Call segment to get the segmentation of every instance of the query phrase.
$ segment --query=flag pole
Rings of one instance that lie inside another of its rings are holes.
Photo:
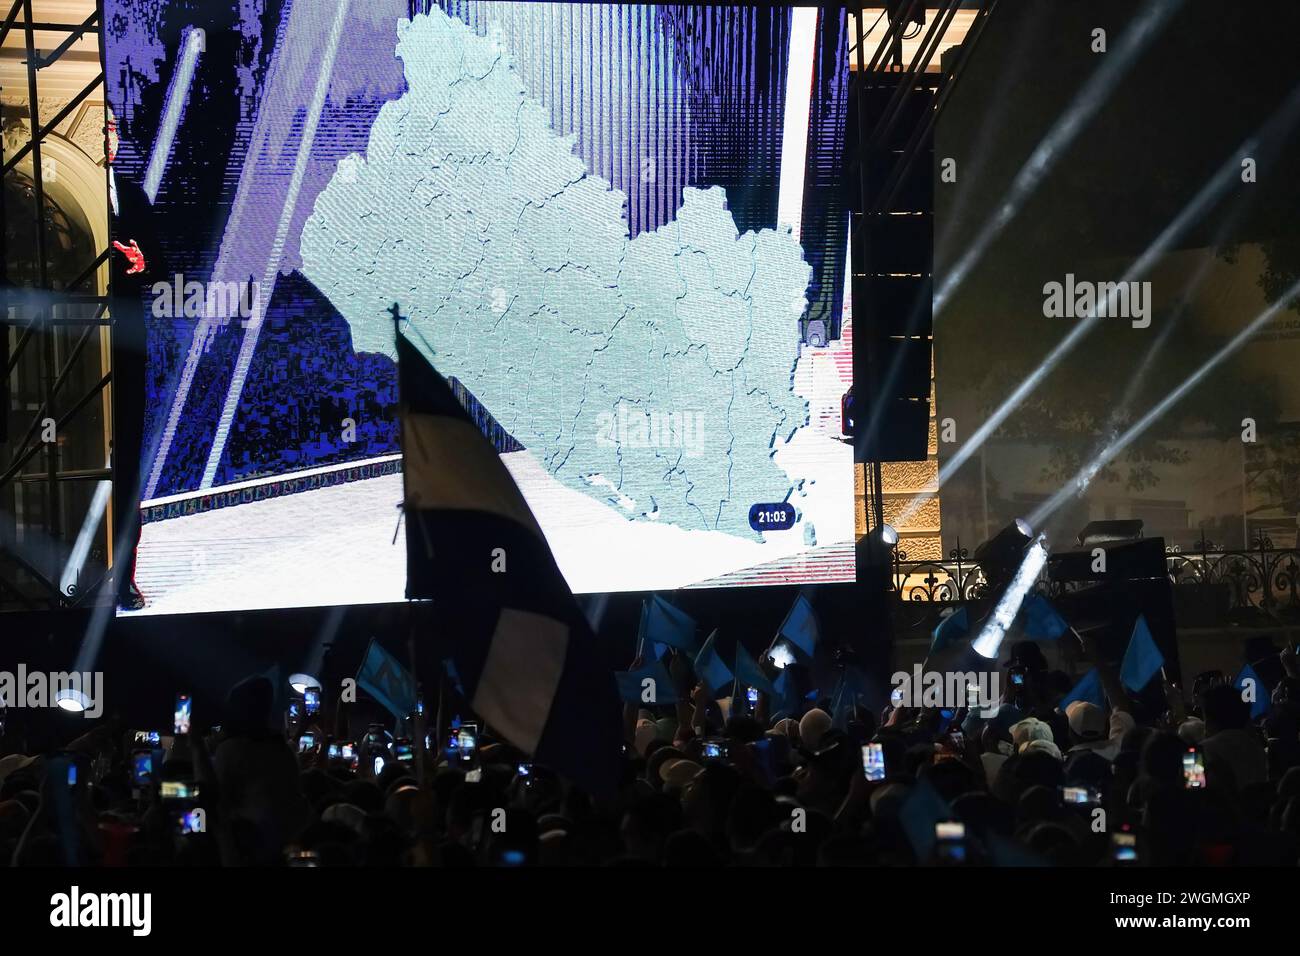
[[[415,633],[415,617],[413,603],[408,599],[406,603],[407,647],[410,670],[417,683],[417,705],[414,720],[417,785],[421,791],[426,789],[427,772],[426,763],[425,719],[422,710],[419,688]],[[394,301],[388,312],[393,317],[395,357],[402,337],[401,324],[402,318],[398,302]],[[400,362],[398,358],[397,392],[399,415],[398,444],[401,450],[405,418],[402,404]],[[406,498],[406,470],[403,466],[402,492],[402,506],[403,510]]]
[[[416,701],[416,711],[414,716],[415,752],[417,767],[417,785],[420,790],[425,790],[427,775],[426,771],[425,718],[423,712],[423,700],[417,676],[416,681],[417,694]],[[407,642],[410,667],[413,676],[418,675],[416,649],[414,608],[412,602],[407,601],[408,638]]]
[[[642,612],[639,619],[636,657],[644,662],[645,628],[647,613],[646,602],[643,599]]]
[[[1067,626],[1070,632],[1075,638],[1080,650],[1083,654],[1087,653],[1083,637],[1075,628],[1075,627],[1067,622]],[[1080,669],[1076,667],[1070,675],[1073,679],[1077,679]],[[1093,666],[1097,665],[1098,661],[1090,661]],[[1072,665],[1078,661],[1071,661]]]
[[[735,657],[733,657],[733,686],[730,703],[729,715],[734,717],[737,713],[736,706],[738,698],[739,683],[738,666],[738,655],[744,648],[737,637],[737,652]]]

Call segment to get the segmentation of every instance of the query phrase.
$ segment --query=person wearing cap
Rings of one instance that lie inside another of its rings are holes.
[[[658,773],[665,793],[677,793],[684,789],[703,769],[700,764],[685,757],[679,756],[672,756],[660,764]]]
[[[1051,739],[1043,738],[1035,738],[1024,744],[1023,753],[1030,753],[1043,752],[1048,754],[1060,762],[1063,758],[1061,752],[1055,743]]]
[[[1111,762],[1118,756],[1124,736],[1137,724],[1132,714],[1132,704],[1119,678],[1114,665],[1102,657],[1095,639],[1091,634],[1076,633],[1085,653],[1094,662],[1103,691],[1110,706],[1109,715],[1099,706],[1089,701],[1075,700],[1066,707],[1065,714],[1069,729],[1070,747],[1066,754],[1091,751]]]
[[[824,735],[831,729],[832,720],[829,714],[819,708],[813,708],[803,715],[798,724],[798,734],[801,745],[809,751],[815,751],[819,749]]]
[[[1031,742],[1041,740],[1054,743],[1054,735],[1050,726],[1045,722],[1032,717],[1028,717],[1014,724],[1010,729],[1013,752],[1018,753],[1024,751]]]
[[[1135,724],[1132,715],[1127,710],[1112,708],[1109,718],[1101,708],[1089,701],[1074,701],[1066,708],[1066,715],[1069,726],[1071,746],[1068,752],[1072,754],[1084,751],[1091,751],[1112,762],[1118,754],[1123,737]]]

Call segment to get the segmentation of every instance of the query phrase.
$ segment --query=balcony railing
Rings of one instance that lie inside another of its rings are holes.
[[[1266,626],[1300,624],[1300,548],[1275,548],[1267,534],[1259,533],[1249,549],[1225,549],[1203,539],[1187,550],[1173,545],[1165,550],[1166,572],[1174,589],[1175,608],[1179,610],[1179,623],[1188,626],[1211,626],[1223,624]],[[981,567],[958,541],[945,560],[911,561],[903,550],[894,553],[893,582],[898,598],[905,605],[955,605],[988,597],[988,582]],[[1060,588],[1048,581],[1045,569],[1034,588],[1049,597]]]

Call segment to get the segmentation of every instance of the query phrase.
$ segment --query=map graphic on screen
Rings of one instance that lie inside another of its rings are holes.
[[[841,436],[841,400],[851,381],[851,324],[845,287],[848,221],[840,185],[848,67],[844,13],[813,8],[471,2],[108,0],[107,58],[118,145],[112,164],[113,239],[140,248],[148,375],[137,579],[149,613],[401,601],[405,587],[392,304],[406,317],[406,333],[448,381],[520,485],[572,589],[583,592],[845,581],[853,579],[853,451]]]

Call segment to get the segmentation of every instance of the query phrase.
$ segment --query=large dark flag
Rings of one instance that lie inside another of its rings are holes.
[[[523,751],[592,792],[609,792],[616,784],[621,738],[620,706],[613,670],[603,664],[591,628],[564,580],[534,516],[498,454],[424,355],[400,331],[397,338],[401,408],[408,599],[431,599],[455,625],[449,651],[471,707],[493,729]]]

